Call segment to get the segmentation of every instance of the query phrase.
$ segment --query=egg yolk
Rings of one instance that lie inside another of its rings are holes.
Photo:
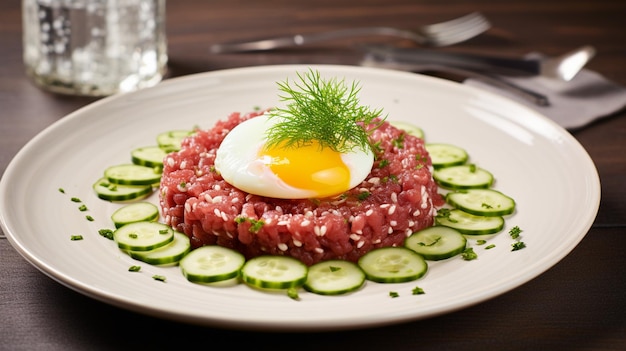
[[[318,197],[325,197],[339,194],[349,189],[350,171],[348,167],[343,161],[339,152],[334,151],[327,147],[322,149],[317,141],[308,145],[296,147],[283,147],[279,144],[269,148],[265,147],[261,149],[259,155],[264,163],[283,181],[290,186],[301,189],[314,191]]]

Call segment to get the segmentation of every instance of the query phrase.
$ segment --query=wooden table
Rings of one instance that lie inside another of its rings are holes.
[[[320,333],[264,333],[215,329],[178,323],[137,314],[88,298],[53,281],[25,261],[4,238],[0,240],[0,350],[68,350],[125,349],[134,344],[138,349],[183,347],[196,343],[208,348],[240,346],[244,348],[318,350],[372,349],[417,350],[626,350],[626,256],[624,252],[626,223],[626,110],[571,133],[586,149],[596,164],[602,182],[602,198],[599,212],[593,227],[572,253],[544,274],[514,290],[481,304],[435,318],[373,329]],[[469,2],[458,0],[421,1],[411,0],[350,0],[340,1],[270,0],[266,1],[187,0],[168,2],[167,29],[169,44],[169,77],[234,67],[286,63],[358,63],[359,53],[340,44],[269,53],[219,56],[208,54],[208,44],[252,36],[281,34],[287,31],[310,31],[347,26],[390,25],[409,28],[416,25],[441,21],[473,11],[481,11],[492,21],[494,28],[486,35],[456,47],[471,51],[520,55],[533,51],[556,54],[584,44],[595,45],[599,53],[588,67],[626,86],[626,47],[624,43],[626,2],[610,0],[516,0],[506,1],[488,0]],[[25,76],[21,58],[21,35],[20,4],[18,0],[3,0],[0,6],[0,169],[2,174],[17,151],[39,132],[69,113],[96,100],[91,98],[56,96],[38,89]]]

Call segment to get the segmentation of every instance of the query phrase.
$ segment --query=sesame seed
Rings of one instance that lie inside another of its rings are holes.
[[[231,199],[231,203],[239,203],[240,201],[240,199],[236,197]]]
[[[187,161],[185,160],[183,160],[180,164],[179,168],[181,169],[185,169],[187,165]]]
[[[185,212],[190,212],[191,210],[191,206],[187,201],[184,206]]]
[[[306,220],[302,221],[300,225],[302,226],[300,227],[305,227],[309,225],[310,225],[311,222],[309,220]]]
[[[382,204],[379,206],[381,209],[388,208],[392,205],[388,204]]]
[[[292,239],[294,246],[299,247],[303,246],[302,245],[302,242],[296,239]]]
[[[284,243],[279,243],[277,246],[279,250],[283,251],[287,251],[288,250],[288,246]]]
[[[393,192],[392,191],[391,196],[392,202],[397,203],[397,193]]]
[[[228,218],[226,213],[222,211],[221,213],[221,217],[224,221],[224,222],[228,221]]]
[[[417,209],[411,214],[415,217],[418,217],[420,215],[421,211],[418,209]]]
[[[219,209],[215,208],[213,212],[214,212],[215,216],[220,217],[221,217],[221,215]]]
[[[390,226],[395,227],[393,226],[397,226],[397,221],[393,220],[394,221],[390,221]]]
[[[166,161],[166,162],[169,167],[173,167],[175,165],[175,161],[172,157],[168,157]]]
[[[213,189],[215,190],[219,190],[217,191],[221,190],[221,186],[219,184],[215,184],[217,185],[214,185]]]
[[[388,213],[390,215],[391,215],[395,212],[396,208],[396,205],[393,205],[389,208]]]
[[[361,248],[365,243],[365,241],[359,241],[357,244],[357,248]]]
[[[222,196],[217,196],[213,198],[212,203],[216,204],[222,202]]]
[[[282,220],[278,222],[277,225],[285,226],[289,224],[289,222],[285,220]]]
[[[373,177],[369,179],[368,178],[368,182],[372,184],[376,185],[380,183],[380,178],[378,177]]]
[[[372,215],[374,211],[372,209],[368,209],[365,214],[366,216],[370,216]]]
[[[351,234],[350,237],[350,239],[354,240],[352,241],[357,241],[361,239],[361,236],[357,234]]]
[[[318,253],[322,253],[325,251],[321,248],[315,248],[315,251]]]
[[[381,239],[375,239],[377,240],[373,241],[373,244],[379,244],[381,241]]]
[[[390,227],[388,229],[388,234],[392,234],[394,230],[392,229],[394,228]]]

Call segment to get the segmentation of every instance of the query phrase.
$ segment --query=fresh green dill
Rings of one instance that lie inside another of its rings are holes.
[[[518,241],[520,242],[516,242],[511,245],[512,246],[512,250],[510,251],[515,251],[520,250],[526,247],[526,246],[524,242]]]
[[[484,245],[486,242],[486,240],[484,240],[480,239],[482,240],[477,240],[476,243],[478,245]]]
[[[392,140],[392,145],[399,149],[405,148],[404,147],[404,138],[405,134],[403,133],[399,135],[399,137]]]
[[[297,289],[294,287],[290,287],[292,288],[288,288],[286,293],[288,297],[294,300],[300,300],[299,294]]]
[[[256,220],[252,218],[242,217],[236,217],[234,221],[236,222],[234,223],[240,224],[245,222],[249,222],[252,226],[248,230],[252,233],[258,233],[265,223],[264,221],[260,220]]]
[[[341,267],[331,266],[329,268],[331,272],[335,272],[341,270]]]
[[[89,221],[94,221],[94,218],[92,216],[88,215],[84,217]]]
[[[76,197],[72,197],[71,200],[73,202],[80,203],[81,201],[80,199]]]
[[[395,298],[399,297],[399,293],[395,291],[390,291],[389,294],[390,297]]]
[[[82,205],[78,207],[79,211],[83,212],[88,210],[87,206],[83,204]]]
[[[72,235],[70,238],[70,240],[75,241],[83,240],[83,236],[81,235]]]
[[[363,191],[357,195],[357,197],[359,201],[363,201],[367,199],[371,194],[371,193],[367,191]]]
[[[423,242],[419,242],[418,245],[421,246],[432,246],[437,244],[442,238],[443,237],[439,236],[435,238],[430,242],[428,243]]]
[[[496,247],[496,246],[495,244],[491,244],[487,246],[486,245],[485,250],[491,249]]]
[[[61,193],[65,193],[65,190],[62,188],[58,188],[58,191]]]
[[[371,110],[366,106],[360,105],[357,95],[360,91],[358,83],[354,82],[348,87],[343,80],[332,79],[328,80],[321,79],[319,72],[311,69],[305,74],[297,73],[299,81],[294,82],[292,86],[288,80],[278,83],[279,89],[283,93],[279,96],[282,101],[287,103],[286,109],[278,107],[268,110],[268,118],[276,118],[278,122],[268,129],[266,146],[270,148],[279,144],[285,147],[297,147],[310,144],[314,141],[318,141],[321,148],[327,147],[334,151],[341,152],[352,151],[356,148],[365,151],[369,149],[375,153],[376,149],[370,142],[369,133],[382,124],[384,117],[381,116],[382,110]]]
[[[514,227],[510,229],[509,234],[511,237],[511,238],[515,239],[519,238],[520,235],[522,231],[518,226],[514,226]]]
[[[389,163],[390,161],[386,159],[381,159],[383,160],[380,160],[378,167],[381,168],[385,167],[385,166],[389,165]]]
[[[473,248],[469,247],[462,252],[462,258],[467,261],[473,260],[478,258],[477,254],[474,252]]]
[[[113,240],[113,230],[109,229],[101,229],[98,231],[99,235],[100,235],[110,240]]]
[[[418,287],[416,287],[412,289],[412,294],[414,295],[418,295],[425,294],[425,292],[422,288]]]
[[[137,265],[134,265],[129,267],[128,271],[133,272],[139,272],[141,268],[141,267]]]
[[[159,281],[164,282],[166,281],[166,277],[161,275],[154,275],[151,277],[155,280]]]

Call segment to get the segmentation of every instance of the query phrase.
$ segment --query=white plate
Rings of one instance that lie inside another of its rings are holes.
[[[493,172],[497,180],[494,187],[517,200],[517,213],[509,217],[504,231],[489,241],[495,248],[487,250],[471,241],[480,258],[466,262],[459,257],[445,262],[431,263],[428,274],[419,281],[391,285],[368,283],[364,289],[350,295],[330,297],[301,292],[299,302],[280,294],[263,293],[241,285],[226,287],[207,287],[187,282],[177,267],[159,268],[143,264],[141,273],[128,273],[128,267],[138,263],[116,249],[114,243],[99,236],[98,229],[113,227],[108,216],[121,205],[100,201],[90,188],[107,166],[129,161],[131,148],[156,144],[155,137],[159,132],[196,126],[205,128],[234,111],[248,112],[257,107],[270,107],[279,103],[276,82],[295,78],[295,72],[304,72],[310,67],[285,65],[227,70],[168,80],[151,89],[104,99],[68,115],[39,134],[21,150],[9,165],[0,184],[0,211],[2,228],[13,246],[35,267],[67,287],[106,303],[158,317],[197,324],[243,329],[266,330],[334,330],[376,326],[426,318],[460,309],[489,299],[515,288],[541,274],[567,255],[580,241],[590,228],[599,207],[600,185],[595,166],[586,152],[572,136],[548,119],[514,102],[480,90],[451,82],[409,73],[345,66],[313,66],[326,78],[335,77],[361,83],[361,103],[386,110],[390,119],[411,121],[424,129],[427,141],[454,143],[467,149],[473,162]],[[513,226],[520,226],[526,248],[512,253],[508,230]],[[70,197],[78,197],[89,208],[89,212],[80,212]],[[413,296],[410,291],[418,285],[427,293]],[[166,275],[166,282],[154,281],[153,274]],[[83,241],[70,241],[70,235],[83,234]],[[399,292],[400,297],[390,298],[389,291]],[[94,217],[93,223],[84,218],[87,214]]]

